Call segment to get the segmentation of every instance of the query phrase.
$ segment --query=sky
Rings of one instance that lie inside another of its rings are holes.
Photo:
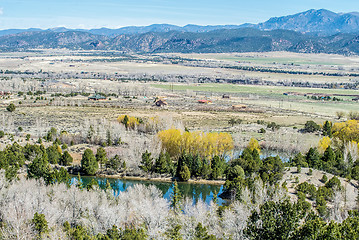
[[[111,28],[118,28],[126,26],[144,26],[152,24],[160,24],[164,23],[182,26],[187,24],[210,25],[219,25],[232,24],[237,25],[245,23],[257,23],[266,21],[271,17],[276,17],[293,14],[311,9],[327,9],[336,12],[348,12],[359,11],[359,0],[353,0],[245,0],[247,1],[239,0],[0,0],[0,29],[21,28],[40,28],[44,29],[56,27],[79,28],[85,28],[85,29],[106,27]]]

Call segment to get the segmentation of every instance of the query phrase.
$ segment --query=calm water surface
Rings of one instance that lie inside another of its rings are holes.
[[[98,182],[100,187],[104,189],[106,185],[106,181],[108,180],[111,186],[114,191],[114,195],[117,196],[120,192],[125,191],[136,184],[141,184],[147,186],[153,185],[157,187],[162,193],[165,199],[170,199],[171,195],[173,191],[173,184],[165,182],[156,182],[136,180],[128,180],[107,178],[95,177],[88,177],[82,176],[81,178],[84,186],[86,186],[93,178]],[[208,204],[213,200],[214,193],[221,194],[223,191],[223,186],[219,185],[201,184],[195,184],[183,183],[179,182],[178,185],[181,192],[182,196],[187,197],[192,199],[194,204],[199,200],[202,200]],[[218,197],[217,201],[220,206],[226,203],[226,201]],[[78,181],[76,176],[72,177],[72,182]]]

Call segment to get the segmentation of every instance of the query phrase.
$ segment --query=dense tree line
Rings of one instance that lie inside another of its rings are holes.
[[[284,170],[284,165],[282,161],[278,156],[274,157],[268,157],[261,160],[258,149],[246,148],[238,159],[231,160],[228,164],[225,172],[226,178],[226,182],[224,186],[225,191],[224,196],[237,199],[241,199],[242,192],[246,187],[253,191],[253,183],[257,177],[264,183],[272,185],[276,184],[282,178]]]
[[[300,152],[289,162],[290,166],[303,167],[307,167],[325,171],[333,174],[351,179],[359,180],[359,159],[353,159],[349,152],[346,157],[346,161],[344,161],[344,155],[342,149],[334,149],[329,145],[325,150],[323,154],[320,154],[317,148],[310,148],[307,153],[303,156]]]

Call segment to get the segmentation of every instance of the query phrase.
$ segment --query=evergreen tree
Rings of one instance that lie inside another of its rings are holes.
[[[40,214],[36,212],[31,222],[32,222],[34,230],[37,234],[37,238],[39,239],[43,239],[43,235],[49,232],[48,223],[46,220],[45,216],[44,214]]]
[[[223,159],[222,159],[218,156],[214,156],[212,159],[212,174],[212,179],[217,179],[223,175],[225,168],[225,163]]]
[[[214,240],[216,239],[214,235],[209,235],[207,231],[207,228],[204,226],[201,225],[203,224],[199,222],[196,227],[195,230],[195,238],[193,239],[198,240]]]
[[[268,201],[261,205],[258,213],[255,209],[250,216],[246,229],[244,231],[245,236],[251,239],[256,239],[260,240],[265,239],[290,239],[294,234],[296,230],[299,226],[300,221],[303,216],[303,210],[297,207],[299,206],[292,203],[288,200],[285,201],[277,203],[278,202]]]
[[[320,169],[321,165],[320,158],[319,154],[316,148],[310,148],[307,154],[306,155],[306,162],[307,162],[309,167],[317,169]]]
[[[70,166],[72,164],[73,160],[72,156],[70,155],[68,151],[67,152],[66,150],[60,159],[59,164],[65,166]]]
[[[53,145],[49,147],[46,150],[48,157],[48,159],[51,164],[57,164],[59,161],[61,157],[61,155],[58,151],[57,146],[59,145]]]
[[[193,170],[192,174],[197,177],[202,176],[203,164],[203,162],[200,156],[198,155],[196,155],[193,160],[194,161],[193,164]]]
[[[307,163],[305,158],[299,151],[299,153],[295,155],[295,156],[291,161],[291,165],[294,166],[308,167],[308,163]]]
[[[142,154],[142,159],[141,163],[140,168],[146,172],[148,172],[152,171],[153,165],[153,158],[151,158],[151,153],[149,153],[146,149],[146,152]]]
[[[112,146],[113,144],[113,143],[110,130],[107,130],[106,133],[106,140],[107,146]]]
[[[91,149],[86,149],[82,157],[81,163],[81,167],[83,172],[88,175],[94,175],[98,169],[98,163]]]
[[[325,121],[325,123],[323,125],[323,135],[325,136],[332,137],[332,123],[329,121]]]
[[[121,238],[120,232],[118,228],[114,225],[113,224],[112,228],[107,230],[107,234],[106,235],[109,239],[114,240],[120,240]]]
[[[121,160],[118,155],[115,155],[115,156],[108,160],[105,166],[107,167],[105,168],[109,168],[115,171],[118,171],[121,167]]]
[[[42,156],[37,156],[33,161],[33,162],[28,165],[28,175],[30,178],[34,178],[38,179],[42,177],[46,177],[47,173],[48,175],[50,171],[50,167],[46,157]]]
[[[170,228],[170,229],[167,230],[165,234],[166,235],[168,239],[175,240],[183,240],[182,235],[180,232],[180,231],[182,227],[181,225],[177,224],[172,224]]]
[[[162,151],[157,159],[156,159],[154,167],[154,171],[157,173],[162,173],[160,174],[168,172],[167,165],[166,157],[164,153]]]
[[[331,170],[335,165],[336,167],[336,156],[334,152],[330,146],[328,146],[328,147],[325,151],[323,157],[323,161],[326,163],[323,163],[323,169],[327,171],[331,171]]]
[[[99,147],[97,150],[96,155],[96,160],[100,165],[101,169],[103,165],[107,163],[108,160],[106,151],[105,150],[103,147]]]
[[[10,103],[6,108],[7,111],[11,112],[15,111],[16,108],[14,104],[12,103]]]

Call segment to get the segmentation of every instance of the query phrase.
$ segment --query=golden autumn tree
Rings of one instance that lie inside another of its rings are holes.
[[[126,115],[120,115],[117,119],[118,122],[124,124],[127,130],[128,129],[134,129],[138,124],[139,126],[139,122],[138,118]]]
[[[357,120],[349,120],[345,122],[335,123],[334,124],[332,128],[333,136],[333,137],[336,141],[336,143],[342,146],[348,142],[352,142],[359,143],[359,121]]]
[[[328,136],[326,136],[322,138],[319,142],[318,150],[322,153],[324,153],[325,150],[330,146],[332,141],[331,140]]]
[[[199,154],[200,156],[207,157],[216,156],[214,155],[222,156],[224,155],[233,149],[234,145],[232,136],[228,133],[205,133],[200,131],[188,132],[182,132],[178,129],[169,129],[158,132],[158,136],[162,144],[162,149],[167,152],[173,157],[178,157],[184,152],[195,154]]]
[[[251,150],[252,152],[255,148],[257,150],[260,155],[260,146],[258,142],[255,138],[251,138],[248,144],[247,148]]]

